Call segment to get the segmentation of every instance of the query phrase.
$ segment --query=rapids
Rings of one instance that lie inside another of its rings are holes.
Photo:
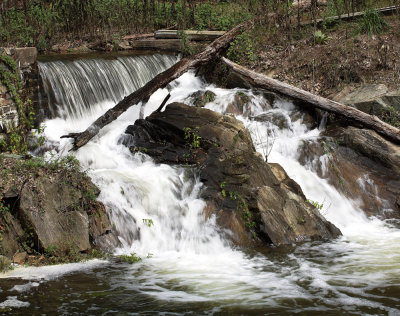
[[[155,164],[151,158],[141,153],[133,155],[119,141],[127,126],[133,124],[137,118],[151,114],[170,91],[171,95],[169,102],[182,101],[190,104],[189,94],[201,90],[212,90],[218,97],[205,107],[223,113],[238,91],[254,96],[249,112],[254,116],[267,112],[260,105],[264,100],[262,96],[250,90],[236,89],[228,90],[218,88],[205,82],[191,73],[186,73],[166,88],[158,90],[146,104],[134,106],[105,128],[91,141],[77,152],[76,156],[101,191],[99,199],[106,205],[115,230],[118,234],[123,246],[115,251],[115,255],[135,253],[144,259],[138,263],[130,265],[113,260],[89,262],[84,264],[24,269],[18,268],[0,280],[0,308],[16,314],[102,314],[188,314],[203,315],[296,313],[310,315],[331,314],[396,315],[400,314],[400,230],[376,218],[367,218],[358,207],[358,202],[344,197],[324,179],[319,178],[315,171],[316,165],[325,163],[323,158],[303,166],[298,161],[298,149],[304,140],[311,141],[318,139],[320,131],[316,129],[309,130],[300,120],[292,121],[290,114],[297,109],[291,102],[277,99],[268,111],[280,112],[286,119],[286,127],[238,116],[250,131],[257,150],[263,155],[268,154],[268,161],[280,163],[287,172],[302,188],[307,198],[323,204],[322,214],[342,230],[343,237],[328,243],[306,243],[294,249],[279,249],[252,251],[236,248],[222,238],[213,218],[206,220],[202,213],[205,202],[198,197],[202,187],[195,170]],[[71,147],[70,139],[59,139],[61,135],[81,131],[130,91],[146,81],[173,62],[173,57],[154,56],[143,57],[143,61],[127,56],[125,60],[84,60],[77,62],[46,62],[39,65],[49,93],[53,90],[53,114],[58,116],[44,122],[46,136],[61,155],[66,155]],[[152,71],[148,73],[142,69],[149,64]],[[148,225],[150,218],[154,225]]]

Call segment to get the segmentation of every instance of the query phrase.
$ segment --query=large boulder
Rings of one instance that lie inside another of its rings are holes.
[[[397,111],[400,111],[400,90],[388,92],[388,88],[382,84],[367,84],[369,85],[364,85],[356,89],[350,93],[339,93],[343,97],[338,98],[339,102],[348,105],[352,106],[366,113],[373,115],[381,115],[391,108]]]
[[[328,126],[321,139],[304,141],[299,150],[299,162],[305,165],[312,165],[320,177],[326,179],[344,195],[351,199],[369,216],[375,216],[385,219],[400,219],[400,146],[392,143],[375,132],[371,130],[347,126],[342,126],[337,122]]]
[[[216,215],[217,223],[233,233],[227,235],[238,245],[247,246],[260,244],[283,245],[309,240],[322,240],[334,238],[340,235],[340,231],[332,224],[325,220],[311,204],[307,202],[299,186],[289,178],[280,166],[267,164],[255,150],[249,132],[240,121],[229,115],[223,115],[203,108],[191,107],[178,103],[168,104],[164,112],[154,113],[147,118],[137,120],[134,125],[128,127],[121,141],[134,152],[145,152],[154,158],[158,163],[178,164],[198,168],[201,180],[205,185],[201,195],[208,203],[204,211],[207,216]]]
[[[24,160],[11,157],[0,156],[0,162],[4,169],[0,184],[0,191],[2,216],[0,220],[0,227],[3,238],[0,242],[3,253],[9,257],[20,251],[47,253],[56,254],[60,256],[73,252],[87,252],[94,247],[107,251],[111,250],[108,244],[119,245],[118,241],[114,235],[104,205],[96,201],[99,191],[86,175],[80,172],[77,167],[63,160],[48,165],[37,159]]]
[[[387,87],[382,84],[371,84],[367,85],[364,85],[350,93],[340,100],[341,103],[352,106],[366,113],[373,115],[379,115],[387,106],[381,99],[388,91]]]
[[[326,167],[327,167],[326,173],[330,175],[331,182],[346,195],[361,202],[359,206],[369,215],[378,216],[382,218],[400,218],[400,146],[392,143],[381,136],[374,131],[370,130],[353,127],[341,127],[332,125],[324,132],[328,137],[324,139],[323,150],[322,154],[327,154],[330,160]]]
[[[400,89],[394,91],[392,91],[388,93],[381,97],[381,100],[386,104],[389,106],[393,107],[394,110],[399,111],[400,111]]]

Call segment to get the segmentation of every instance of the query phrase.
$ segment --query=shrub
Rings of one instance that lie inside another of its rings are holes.
[[[122,255],[121,254],[120,259],[130,264],[136,263],[142,260],[141,258],[136,255],[136,252],[135,254],[134,252],[129,255]]]
[[[380,13],[375,10],[371,9],[368,9],[360,21],[357,31],[358,34],[366,34],[371,35],[376,34],[380,34],[386,31],[389,27],[389,26],[383,18]]]
[[[252,39],[251,35],[247,32],[236,37],[236,40],[232,41],[227,53],[228,58],[239,64],[245,62],[253,62],[257,59],[256,54],[256,48]]]
[[[314,34],[314,40],[316,44],[322,44],[322,45],[327,43],[327,40],[330,38],[328,37],[323,33],[321,32],[323,31],[317,30]]]

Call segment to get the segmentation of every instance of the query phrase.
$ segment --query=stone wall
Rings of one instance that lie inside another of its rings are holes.
[[[29,47],[25,48],[0,48],[0,54],[11,56],[16,62],[17,66],[17,70],[22,82],[21,98],[24,101],[31,100],[34,109],[38,109],[39,79],[39,75],[37,63],[37,49],[34,47]],[[0,81],[0,133],[3,133],[7,131],[7,126],[14,126],[18,125],[19,119],[18,117],[17,106],[11,93],[5,85]],[[0,61],[0,67],[8,67]]]

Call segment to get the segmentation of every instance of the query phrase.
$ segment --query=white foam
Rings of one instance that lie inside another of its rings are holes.
[[[346,198],[313,171],[318,166],[324,169],[325,159],[313,159],[303,167],[298,161],[298,150],[304,141],[313,141],[319,138],[319,129],[309,130],[300,120],[292,121],[289,114],[295,109],[292,103],[280,100],[274,103],[272,111],[279,112],[287,119],[289,127],[282,129],[271,123],[257,123],[247,118],[238,116],[250,130],[258,151],[265,155],[265,143],[268,134],[274,140],[267,160],[280,163],[291,177],[299,183],[308,199],[324,203],[324,215],[342,230],[344,237],[336,241],[322,245],[299,247],[291,258],[297,268],[287,265],[285,261],[272,263],[264,256],[250,257],[243,252],[234,248],[222,237],[213,217],[206,220],[201,212],[205,204],[198,196],[202,186],[195,174],[185,173],[185,169],[152,163],[152,159],[140,153],[133,155],[118,140],[128,126],[141,116],[140,105],[133,107],[116,120],[102,129],[98,135],[76,153],[84,169],[89,169],[89,174],[102,191],[99,198],[107,207],[112,222],[124,246],[116,250],[116,254],[135,252],[143,258],[150,253],[154,256],[131,266],[132,274],[124,274],[123,278],[139,282],[140,291],[162,300],[185,301],[219,301],[234,304],[279,306],[281,300],[301,298],[310,300],[328,296],[331,304],[336,305],[341,303],[368,306],[364,300],[351,298],[343,294],[343,288],[357,288],[364,285],[367,278],[375,286],[382,286],[400,274],[400,232],[379,220],[367,217],[357,206],[357,202]],[[198,90],[210,90],[217,94],[216,101],[207,104],[207,108],[223,112],[238,90],[225,90],[206,84],[189,71],[172,84],[170,102],[187,101],[190,94]],[[61,123],[60,119],[46,122],[46,136],[57,142],[57,136],[73,132],[82,131],[90,124],[90,120]],[[161,89],[154,94],[141,112],[146,116],[156,109],[168,93],[167,89]],[[34,279],[62,275],[50,268],[35,275],[35,271],[19,274],[23,278],[32,273]],[[264,110],[256,96],[248,111],[253,115],[261,114]],[[60,145],[61,153],[66,153],[70,146],[70,140],[61,140]],[[305,251],[311,251],[321,258],[318,264],[314,262]],[[311,289],[306,289],[300,285],[302,280],[308,280]],[[145,219],[151,219],[155,225],[148,227]],[[254,94],[250,91],[245,91],[249,96]],[[389,264],[382,265],[382,260]]]
[[[0,278],[17,278],[25,280],[53,280],[61,277],[67,274],[78,272],[88,271],[108,264],[108,261],[96,259],[84,262],[64,264],[58,265],[53,265],[38,267],[18,267],[3,274],[0,274]],[[23,287],[18,288],[23,290]],[[32,284],[37,284],[33,282]]]
[[[29,291],[32,288],[37,287],[41,284],[37,282],[30,282],[28,283],[19,285],[15,285],[14,287],[10,289],[11,293],[12,291],[16,291],[20,293]]]
[[[0,308],[18,308],[29,307],[30,305],[30,303],[28,302],[24,302],[17,299],[17,296],[8,296],[6,301],[0,303]]]

